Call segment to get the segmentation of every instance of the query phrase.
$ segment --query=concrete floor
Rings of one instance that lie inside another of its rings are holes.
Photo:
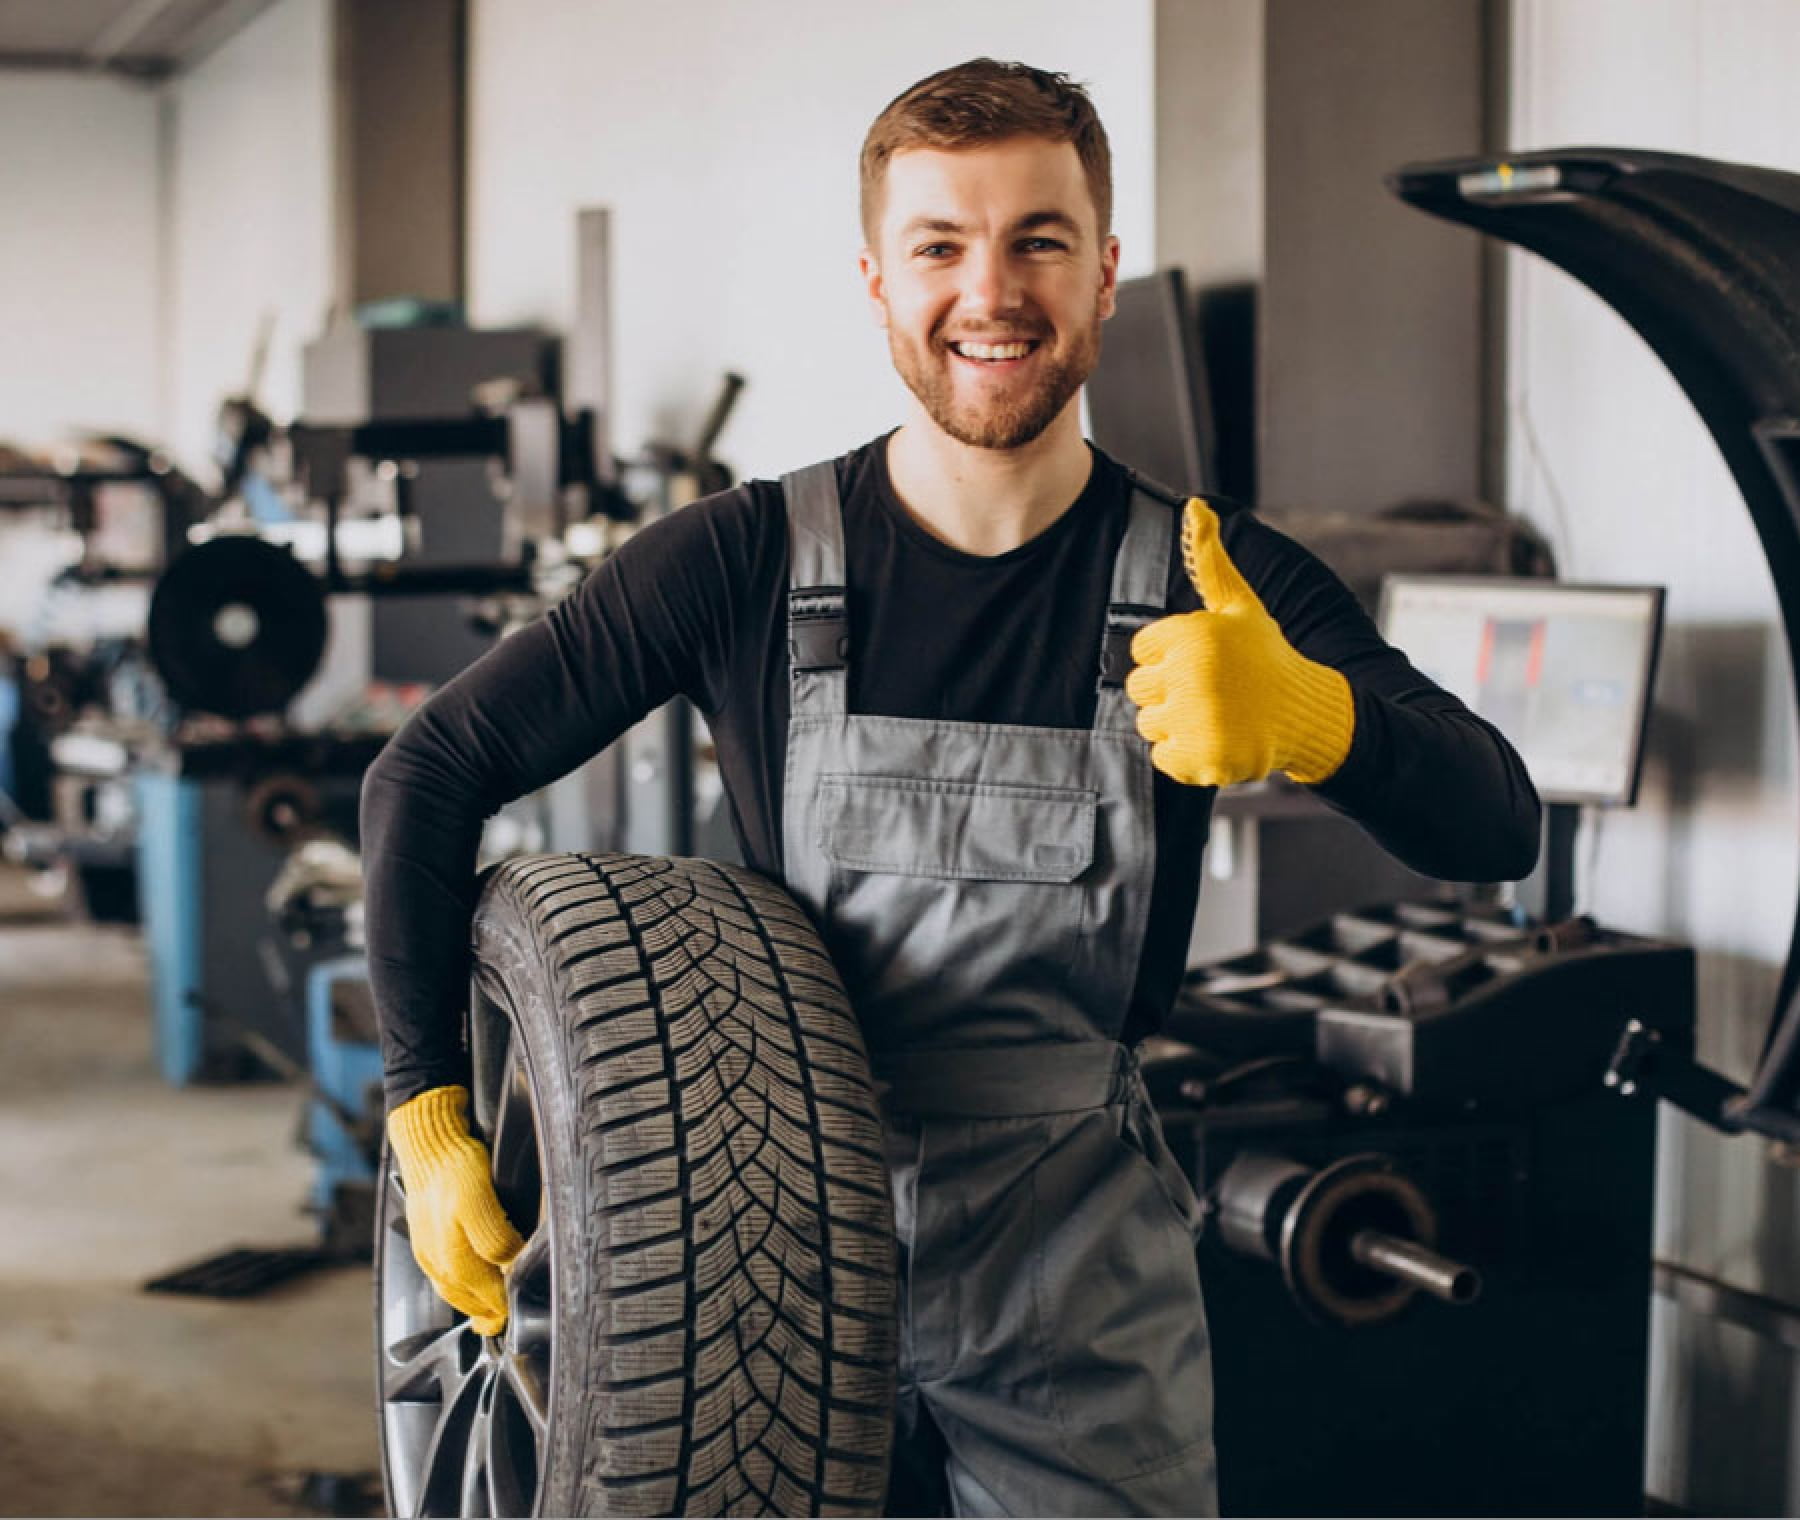
[[[141,1292],[142,1281],[232,1246],[311,1245],[315,1231],[303,1205],[311,1163],[294,1143],[301,1094],[281,1084],[171,1090],[153,1070],[145,954],[135,931],[75,923],[32,894],[20,872],[0,866],[0,1515],[293,1515],[310,1513],[297,1494],[307,1471],[373,1472],[379,1467],[372,1376],[370,1275],[365,1267],[330,1268],[239,1302]]]

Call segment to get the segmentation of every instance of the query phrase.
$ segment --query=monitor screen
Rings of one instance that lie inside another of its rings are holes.
[[[1500,577],[1388,576],[1383,584],[1380,630],[1418,669],[1501,730],[1517,749],[1544,801],[1630,804],[1635,798],[1661,626],[1663,588],[1573,585]]]
[[[1189,305],[1181,270],[1172,268],[1117,283],[1114,317],[1103,324],[1100,357],[1085,389],[1092,440],[1114,458],[1172,489],[1199,495],[1216,489],[1209,404],[1197,324]]]

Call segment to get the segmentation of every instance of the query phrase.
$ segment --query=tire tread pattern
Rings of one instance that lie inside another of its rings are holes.
[[[477,973],[520,963],[519,929],[562,1010],[563,1065],[572,1083],[585,1220],[582,1236],[585,1345],[557,1350],[580,1357],[588,1380],[580,1405],[578,1514],[877,1514],[886,1488],[897,1344],[896,1255],[878,1112],[863,1043],[838,977],[805,914],[782,889],[751,872],[706,861],[601,855],[516,858],[493,871],[475,915]]]

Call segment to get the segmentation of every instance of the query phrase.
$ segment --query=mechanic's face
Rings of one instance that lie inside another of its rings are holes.
[[[1018,449],[1036,438],[1070,405],[1098,359],[1101,321],[1112,315],[1118,263],[1118,239],[1099,236],[1097,214],[1073,145],[1024,135],[991,145],[959,150],[913,149],[895,154],[887,166],[877,247],[863,250],[861,266],[877,319],[886,329],[896,370],[942,431],[970,447]]]

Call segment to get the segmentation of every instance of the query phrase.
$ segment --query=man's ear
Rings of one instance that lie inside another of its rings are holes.
[[[879,263],[874,253],[865,246],[859,253],[859,268],[865,287],[865,292],[877,325],[884,329],[888,326],[888,318],[883,281]]]
[[[1119,239],[1110,233],[1105,240],[1102,249],[1102,278],[1099,314],[1102,320],[1109,319],[1116,311],[1116,291],[1120,252]]]

